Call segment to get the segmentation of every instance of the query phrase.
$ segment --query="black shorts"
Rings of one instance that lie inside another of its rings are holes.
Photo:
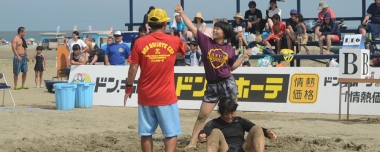
[[[364,25],[360,24],[358,27],[358,29],[362,28],[366,30],[368,33],[369,27],[368,25]]]
[[[229,148],[227,152],[245,152],[242,147],[242,145],[238,144],[228,144]]]

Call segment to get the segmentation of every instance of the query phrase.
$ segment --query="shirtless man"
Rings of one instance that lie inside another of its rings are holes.
[[[12,43],[12,49],[14,54],[13,63],[14,84],[15,90],[25,89],[29,89],[28,88],[25,84],[26,76],[27,71],[28,73],[28,66],[27,62],[29,62],[29,60],[27,52],[27,45],[23,37],[26,33],[26,31],[24,27],[19,27],[18,30],[18,34],[13,38]],[[18,78],[19,73],[20,75],[20,70],[22,73],[22,86],[17,86]]]
[[[88,47],[88,51],[94,50],[93,49],[92,43],[91,39],[92,41],[92,36],[91,35],[87,35],[85,41],[85,43]]]

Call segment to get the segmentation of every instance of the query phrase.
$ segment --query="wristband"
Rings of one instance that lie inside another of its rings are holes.
[[[131,96],[132,92],[132,85],[127,85],[125,89],[125,93],[128,94],[130,94]]]

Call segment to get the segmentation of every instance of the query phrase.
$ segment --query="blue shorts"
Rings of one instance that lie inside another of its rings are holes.
[[[22,72],[28,72],[28,66],[26,58],[26,55],[18,55],[21,57],[21,61],[19,61],[18,62],[17,57],[18,56],[14,55],[13,62],[13,74],[18,75],[20,74],[20,70]]]
[[[162,134],[166,137],[173,137],[178,135],[182,133],[181,131],[179,115],[178,106],[177,102],[173,104],[165,106],[146,106],[138,105],[138,134],[141,136],[152,136],[159,125],[162,131]]]

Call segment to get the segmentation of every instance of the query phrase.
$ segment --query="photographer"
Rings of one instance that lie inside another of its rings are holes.
[[[327,49],[328,50],[324,53],[326,54],[330,54],[330,50],[331,48],[332,42],[339,42],[340,40],[341,34],[336,22],[335,21],[331,19],[331,14],[329,13],[325,13],[323,18],[323,22],[320,29],[321,34],[319,42],[320,54],[323,54],[323,41],[326,41]]]

